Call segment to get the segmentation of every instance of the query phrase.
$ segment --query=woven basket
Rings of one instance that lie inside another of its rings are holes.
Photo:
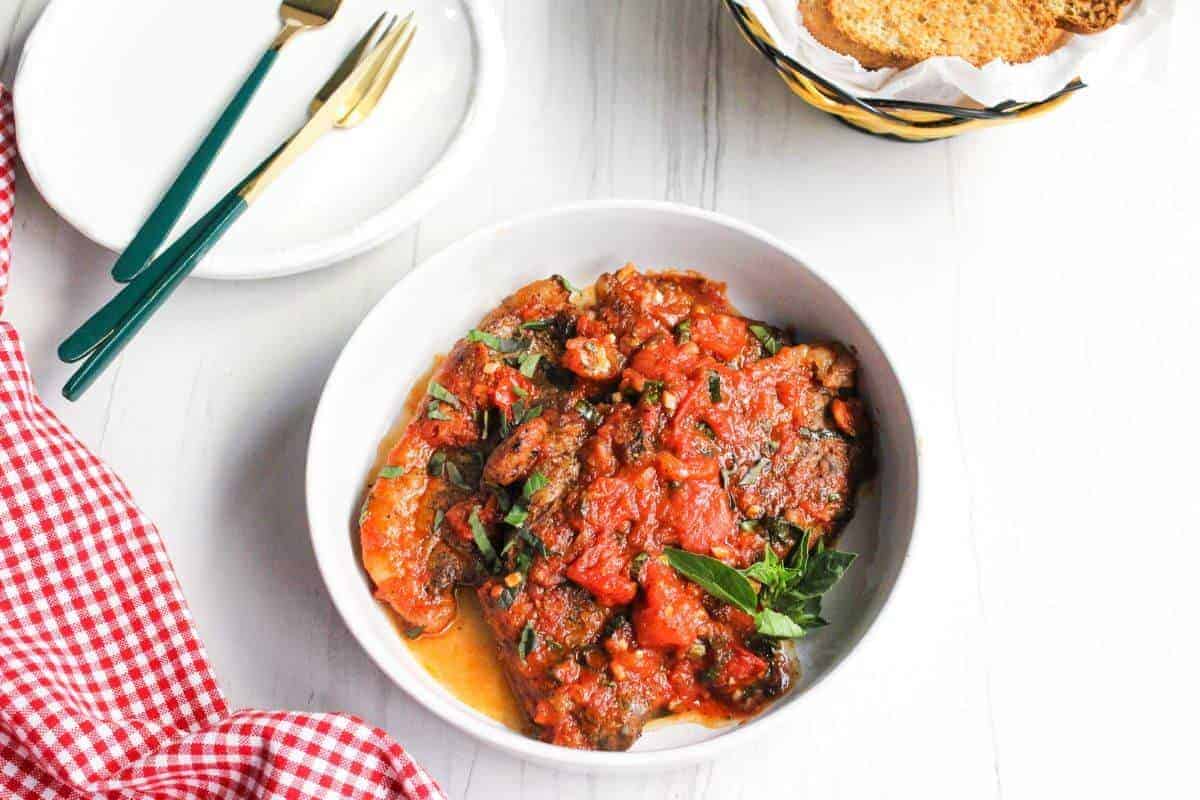
[[[1066,101],[1071,93],[1086,86],[1078,78],[1043,101],[1028,103],[1007,102],[988,108],[973,108],[897,100],[857,98],[802,65],[778,49],[752,13],[735,0],[724,0],[746,39],[773,64],[792,91],[811,105],[834,116],[846,124],[873,135],[905,141],[927,141],[946,138],[969,131],[1008,123],[1046,113]]]

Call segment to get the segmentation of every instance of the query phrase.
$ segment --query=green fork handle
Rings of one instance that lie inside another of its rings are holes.
[[[187,230],[129,284],[87,320],[60,344],[57,352],[61,362],[72,363],[80,360],[93,350],[113,332],[122,319],[134,309],[145,294],[149,292],[163,275],[215,224],[224,212],[226,202],[231,202],[234,195],[239,195],[252,180],[259,175],[279,152],[281,147],[266,159],[224,198]]]
[[[67,363],[79,361],[92,351],[112,333],[123,318],[136,307],[143,294],[151,290],[171,264],[203,233],[204,227],[213,223],[223,209],[219,203],[160,255],[150,267],[144,270],[60,344],[57,352],[60,360]]]
[[[247,208],[247,204],[236,189],[224,197],[215,208],[184,234],[180,241],[187,240],[186,245],[169,249],[145,271],[152,274],[144,281],[151,284],[148,288],[136,280],[122,290],[121,295],[130,292],[121,304],[129,308],[109,334],[102,339],[83,365],[68,381],[62,393],[69,400],[75,401],[110,364],[210,249]]]
[[[113,267],[111,274],[116,281],[129,282],[142,271],[179,219],[221,149],[277,58],[279,49],[273,45],[264,54],[208,134]]]

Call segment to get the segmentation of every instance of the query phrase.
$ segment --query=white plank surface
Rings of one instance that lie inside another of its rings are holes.
[[[1200,652],[1195,626],[1200,494],[1196,489],[1200,259],[1200,117],[1192,88],[1200,76],[1185,48],[1200,25],[1200,13],[1188,3],[1137,86],[1095,86],[1042,120],[941,143],[903,146],[852,133],[794,99],[713,0],[500,0],[512,71],[502,122],[489,155],[462,188],[411,231],[371,254],[311,275],[257,283],[188,282],[84,400],[72,406],[58,397],[68,371],[52,354],[59,339],[108,295],[111,257],[57,219],[22,175],[9,317],[22,332],[41,392],[75,431],[114,465],[163,531],[221,682],[235,705],[354,711],[389,729],[458,798],[649,798],[1198,796],[1200,784],[1194,769]],[[682,201],[732,214],[797,244],[863,310],[893,354],[919,416],[928,498],[909,568],[877,633],[777,739],[696,768],[633,779],[556,774],[478,745],[419,708],[379,672],[351,639],[324,593],[307,540],[301,483],[307,431],[323,381],[340,347],[368,308],[417,262],[482,225],[553,204],[611,196]],[[6,79],[45,0],[0,0]]]

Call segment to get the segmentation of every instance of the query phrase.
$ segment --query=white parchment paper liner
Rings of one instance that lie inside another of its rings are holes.
[[[853,58],[823,47],[804,27],[795,0],[737,0],[757,17],[778,48],[800,63],[858,97],[898,99],[948,104],[963,104],[972,100],[986,107],[1006,101],[1037,102],[1057,92],[1077,76],[1091,84],[1115,76],[1119,70],[1128,78],[1128,66],[1148,61],[1141,51],[1153,45],[1154,34],[1168,24],[1174,11],[1175,0],[1136,0],[1127,10],[1121,22],[1103,33],[1092,35],[1075,35],[1057,51],[1025,64],[1010,65],[998,60],[978,68],[958,57],[935,57],[905,69],[866,70]]]

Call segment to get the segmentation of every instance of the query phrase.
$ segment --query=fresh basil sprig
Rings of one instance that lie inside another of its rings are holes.
[[[686,577],[698,584],[715,597],[730,603],[750,614],[754,614],[757,606],[757,599],[753,588],[746,576],[718,560],[675,548],[666,548],[664,551],[671,566]]]
[[[727,602],[754,616],[758,633],[764,636],[783,639],[802,638],[807,631],[829,624],[820,616],[821,597],[839,581],[855,558],[855,554],[825,548],[820,540],[812,554],[808,550],[809,534],[804,532],[787,562],[781,561],[770,546],[765,547],[763,559],[741,572],[716,559],[669,547],[664,551],[671,566],[714,596]],[[759,583],[761,588],[756,595],[750,579]]]

